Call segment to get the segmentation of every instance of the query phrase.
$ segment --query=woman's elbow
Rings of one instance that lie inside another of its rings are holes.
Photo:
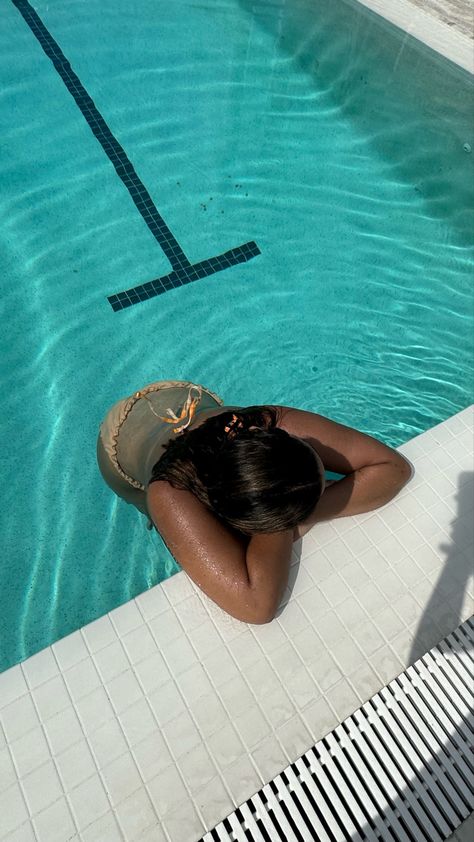
[[[234,616],[238,619],[251,625],[262,625],[270,623],[276,616],[278,606],[271,603],[266,603],[262,602],[251,605],[247,605],[241,610],[235,613]]]
[[[272,622],[276,615],[276,608],[271,610],[262,610],[254,615],[254,619],[248,622],[254,625],[263,625]]]
[[[397,461],[397,477],[399,485],[399,490],[401,490],[410,480],[414,475],[415,473],[414,467],[410,461],[400,453],[397,453],[398,458]]]

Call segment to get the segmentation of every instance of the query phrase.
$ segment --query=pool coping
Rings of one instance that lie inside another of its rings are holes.
[[[182,572],[0,675],[0,841],[5,842],[153,842],[194,842],[402,671],[474,611],[473,592],[465,590],[472,565],[472,538],[469,519],[474,407],[470,407],[399,448],[415,465],[417,473],[395,501],[375,512],[318,525],[296,546],[286,607],[272,624],[252,627],[229,618],[200,592]]]
[[[357,0],[357,2],[389,21],[396,26],[467,71],[474,75],[474,41],[455,29],[455,25],[451,26],[438,18],[427,10],[422,9],[407,0]]]

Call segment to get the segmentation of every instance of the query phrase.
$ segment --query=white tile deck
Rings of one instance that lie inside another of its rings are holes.
[[[444,23],[471,39],[474,39],[474,8],[470,0],[410,0],[410,2],[428,12]]]
[[[281,615],[267,626],[252,627],[229,618],[197,590],[183,572],[0,676],[0,841],[5,842],[139,842],[193,842],[292,761],[473,612],[473,411],[471,407],[400,448],[416,467],[416,475],[395,502],[375,512],[318,526],[295,548],[291,596]]]
[[[361,3],[433,49],[474,74],[474,51],[473,47],[474,31],[474,10],[471,0],[357,0]]]

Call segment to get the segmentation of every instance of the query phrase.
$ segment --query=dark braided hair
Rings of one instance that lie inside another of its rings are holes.
[[[164,453],[153,468],[150,483],[165,479],[175,488],[189,490],[215,514],[230,526],[246,534],[271,533],[293,528],[308,517],[322,494],[322,476],[316,454],[302,441],[277,427],[278,413],[276,408],[268,406],[254,406],[223,412],[206,420],[198,428],[187,430],[167,445]]]

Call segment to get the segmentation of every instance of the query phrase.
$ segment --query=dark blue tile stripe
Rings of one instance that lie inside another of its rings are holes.
[[[218,256],[199,262],[185,269],[176,270],[155,280],[108,297],[108,300],[114,311],[122,310],[142,301],[155,297],[177,287],[181,286],[223,270],[233,265],[246,262],[261,253],[256,243],[252,241],[230,250]]]
[[[173,271],[155,280],[108,297],[113,310],[118,311],[154,297],[175,288],[226,269],[230,266],[245,262],[261,253],[255,242],[251,241],[210,259],[192,265],[156,208],[150,195],[141,181],[127,155],[112,133],[57,43],[48,31],[28,0],[12,0],[44,51],[53,64],[90,127],[129,193],[137,209],[169,260]]]
[[[174,269],[189,267],[190,263],[177,241],[155,206],[151,197],[136,172],[125,152],[112,133],[57,43],[48,31],[35,11],[27,0],[12,0],[58,72],[82,113],[92,131],[104,150],[126,188],[148,227],[157,240]]]

